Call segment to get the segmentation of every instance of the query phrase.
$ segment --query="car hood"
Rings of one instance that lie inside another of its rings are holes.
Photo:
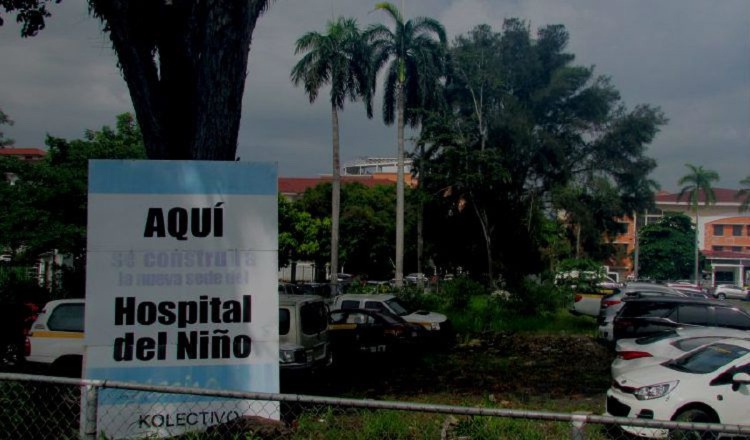
[[[434,312],[424,311],[420,310],[407,315],[402,316],[403,319],[409,322],[422,323],[422,322],[437,323],[441,323],[446,321],[447,319],[446,315]]]
[[[651,385],[678,380],[681,381],[689,379],[695,379],[701,376],[708,376],[677,371],[663,366],[660,364],[656,364],[634,369],[619,376],[614,379],[617,384],[624,387],[629,387],[638,388],[644,386]]]

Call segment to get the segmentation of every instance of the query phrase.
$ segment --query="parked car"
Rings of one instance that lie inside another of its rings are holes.
[[[69,377],[80,377],[82,372],[84,325],[84,308],[85,304],[83,299],[50,300],[43,308],[32,325],[26,341],[25,360],[31,369],[41,370],[51,374]]]
[[[596,285],[596,290],[592,291],[582,291],[573,286],[574,292],[573,302],[569,309],[570,313],[577,316],[583,315],[595,317],[598,315],[602,299],[607,295],[613,294],[618,292],[622,289],[624,285],[609,277],[606,277]]]
[[[679,297],[688,297],[693,296],[686,293],[661,284],[651,283],[633,282],[635,283],[628,283],[623,289],[618,292],[604,296],[601,301],[597,318],[598,332],[598,336],[602,341],[613,342],[613,322],[616,315],[622,307],[624,298],[647,297],[672,296]]]
[[[616,340],[650,335],[678,327],[720,327],[744,330],[750,330],[750,314],[728,303],[696,298],[665,297],[658,297],[626,299],[622,308],[615,318],[613,324],[613,339]]]
[[[289,295],[281,294],[279,298],[279,357],[281,371],[309,371],[330,365],[332,360],[328,337],[328,309],[321,296],[309,295]]]
[[[689,328],[678,328],[661,332],[654,335],[637,338],[622,339],[617,342],[615,350],[616,356],[611,366],[611,373],[614,378],[628,371],[645,366],[657,364],[680,356],[687,352],[704,345],[728,338],[750,338],[750,331],[732,329],[716,327],[691,327]]]
[[[395,295],[389,294],[344,294],[336,297],[333,305],[333,309],[370,309],[384,311],[399,316],[408,322],[419,324],[434,335],[439,335],[448,336],[451,330],[450,323],[445,315],[439,313],[419,310],[415,311],[408,310],[399,300]]]
[[[368,309],[344,309],[331,311],[329,315],[329,338],[332,349],[337,359],[353,355],[386,354],[393,354],[404,349],[408,350],[415,345],[426,330],[422,326],[408,322],[402,318],[387,312]]]
[[[750,340],[727,339],[701,347],[673,360],[659,364],[633,370],[616,377],[607,393],[606,408],[607,415],[632,418],[730,424],[746,424],[750,416],[750,407],[746,404],[750,391]],[[663,438],[668,436],[676,438],[717,438],[714,433],[694,433],[690,436],[681,437],[662,429],[622,426],[626,432],[642,437]]]
[[[279,282],[278,285],[278,293],[283,294],[296,295],[304,293],[300,287],[296,285],[291,283]]]
[[[716,286],[713,292],[713,296],[718,299],[723,300],[728,298],[733,299],[738,299],[747,300],[749,291],[740,286],[728,284],[720,284]]]
[[[404,277],[404,281],[408,283],[416,284],[419,283],[423,283],[423,284],[427,283],[428,279],[424,273],[410,273]]]

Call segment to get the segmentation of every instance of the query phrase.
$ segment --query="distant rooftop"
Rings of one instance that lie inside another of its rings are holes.
[[[739,205],[743,199],[736,197],[739,191],[735,189],[719,188],[713,188],[717,204]],[[689,205],[689,198],[687,194],[678,200],[679,193],[670,193],[665,191],[661,191],[656,194],[655,198],[656,204],[666,204]],[[703,192],[699,190],[698,199],[700,204],[703,204],[705,198]]]
[[[41,160],[48,153],[44,150],[36,148],[19,148],[7,147],[5,148],[0,148],[0,156],[6,156],[17,157],[23,160],[30,161]]]

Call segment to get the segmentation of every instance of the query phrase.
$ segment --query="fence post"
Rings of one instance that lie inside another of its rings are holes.
[[[586,436],[584,430],[588,413],[589,412],[574,412],[571,421],[572,425],[571,438],[573,440],[585,440]]]
[[[81,423],[81,437],[86,440],[97,440],[97,419],[98,397],[98,385],[88,384],[90,385],[85,385],[85,391],[82,408]]]

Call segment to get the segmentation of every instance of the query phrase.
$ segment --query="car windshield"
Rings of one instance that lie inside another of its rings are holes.
[[[395,314],[399,316],[403,316],[409,314],[409,311],[395,298],[391,298],[393,299],[386,300],[385,303],[393,312]]]
[[[662,364],[668,368],[679,371],[697,374],[703,374],[710,373],[740,357],[748,353],[750,350],[734,345],[722,343],[716,343],[696,350],[681,357]]]

